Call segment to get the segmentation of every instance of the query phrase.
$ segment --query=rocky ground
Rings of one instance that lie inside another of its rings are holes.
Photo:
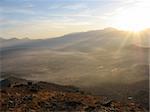
[[[30,81],[22,79],[11,77],[5,79],[0,82],[1,87],[0,94],[0,111],[3,112],[56,112],[60,111],[67,112],[74,112],[78,111],[83,112],[146,112],[142,106],[138,104],[134,101],[130,100],[126,103],[122,103],[118,101],[115,101],[106,97],[102,96],[93,96],[85,93],[78,88],[71,86],[64,86],[51,83],[44,82]]]

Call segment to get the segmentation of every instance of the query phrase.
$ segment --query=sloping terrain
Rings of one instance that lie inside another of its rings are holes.
[[[20,79],[13,77],[7,77],[9,78],[3,80],[0,82],[1,88],[0,92],[1,96],[0,101],[0,106],[1,112],[3,111],[12,112],[40,112],[63,111],[67,112],[73,111],[73,112],[77,111],[81,111],[92,112],[92,111],[96,112],[100,111],[101,112],[110,112],[114,111],[119,112],[146,112],[142,106],[141,106],[134,101],[130,100],[126,103],[122,103],[108,98],[103,96],[94,96],[86,94],[74,87],[68,86],[63,86],[55,84],[44,82],[31,81],[27,80]],[[9,84],[10,85],[5,85],[5,83]]]
[[[76,33],[65,35],[61,37],[55,38],[33,40],[27,39],[2,39],[0,47],[0,51],[1,73],[1,78],[5,78],[7,76],[13,76],[33,80],[39,80],[48,82],[52,82],[63,85],[72,85],[77,86],[89,93],[99,95],[105,95],[118,100],[128,100],[129,95],[143,105],[148,109],[149,104],[148,100],[142,100],[144,99],[148,99],[149,89],[149,57],[149,49],[149,42],[150,36],[149,34],[150,30],[148,29],[141,33],[139,39],[139,35],[123,31],[121,31],[111,28],[106,28],[108,29],[93,31]]]

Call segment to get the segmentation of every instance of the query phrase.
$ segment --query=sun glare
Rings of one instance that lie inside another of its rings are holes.
[[[125,30],[136,32],[137,32],[149,27],[150,25],[150,14],[147,13],[150,11],[150,7],[148,7],[148,4],[150,4],[149,0],[147,4],[147,2],[138,3],[135,5],[131,7],[127,7],[126,9],[122,9],[122,10],[118,12],[114,18],[115,22],[114,21],[114,26],[120,29]]]

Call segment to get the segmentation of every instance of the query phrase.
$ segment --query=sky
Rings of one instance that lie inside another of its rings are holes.
[[[19,38],[31,38],[35,39],[40,38],[46,38],[55,37],[74,32],[79,32],[91,30],[102,29],[108,27],[125,28],[123,27],[130,28],[141,28],[150,26],[150,22],[147,22],[150,20],[150,16],[147,11],[150,11],[150,4],[149,0],[0,0],[0,37],[6,38],[10,38],[14,37]]]

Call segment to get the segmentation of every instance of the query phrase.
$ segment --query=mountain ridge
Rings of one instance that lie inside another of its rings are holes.
[[[55,38],[39,39],[18,39],[17,38],[11,39],[5,39],[5,42],[3,39],[3,42],[1,46],[1,49],[17,48],[48,48],[57,50],[57,49],[61,48],[60,51],[63,47],[63,50],[72,48],[74,48],[70,50],[79,50],[83,48],[83,51],[90,48],[101,47],[106,47],[102,44],[112,44],[112,47],[116,46],[117,47],[121,46],[121,43],[123,43],[123,41],[128,41],[124,44],[133,44],[134,42],[133,37],[134,39],[134,35],[133,34],[129,35],[127,32],[119,30],[112,28],[106,28],[102,30],[96,30],[84,32],[80,32],[67,34],[66,35]],[[149,47],[147,41],[144,40],[148,39],[148,33],[146,30],[144,34],[144,37],[141,37],[146,39],[142,40],[141,46],[147,46]],[[125,37],[130,36],[127,38]],[[79,44],[78,45],[78,46],[75,45]],[[147,42],[147,45],[146,44]],[[81,48],[78,48],[79,47]]]

